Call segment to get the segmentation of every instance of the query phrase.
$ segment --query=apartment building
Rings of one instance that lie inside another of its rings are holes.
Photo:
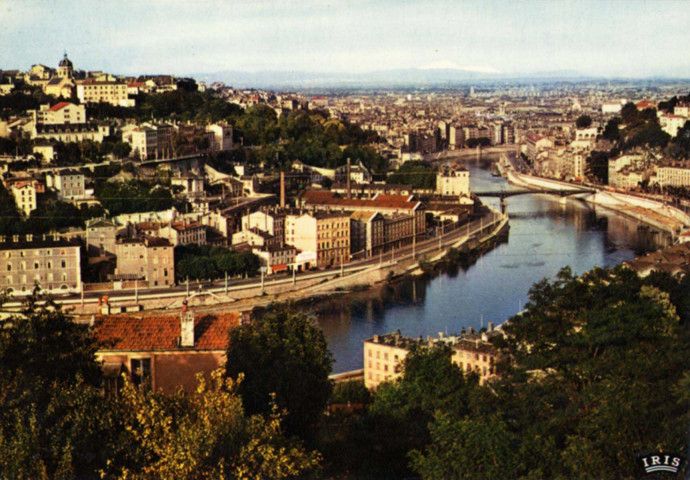
[[[488,331],[476,332],[472,329],[459,335],[446,336],[440,333],[438,338],[428,337],[426,341],[420,337],[416,339],[402,336],[400,331],[392,334],[376,335],[364,341],[364,376],[365,386],[370,389],[374,389],[384,382],[393,380],[403,373],[404,360],[413,346],[424,348],[443,345],[448,346],[452,352],[451,361],[467,374],[473,373],[477,374],[482,384],[495,375],[495,365],[498,354],[490,340],[497,332],[491,323]]]
[[[351,250],[353,254],[361,253],[366,257],[378,254],[384,249],[385,243],[385,234],[384,229],[385,217],[379,212],[374,212],[358,211],[352,213],[350,218],[351,222]]]
[[[86,123],[86,110],[84,105],[78,105],[68,102],[60,102],[52,106],[48,105],[41,105],[39,110],[33,110],[34,120],[36,123],[47,124],[51,125],[56,124],[81,124]]]
[[[271,246],[265,246],[262,248],[256,248],[252,249],[253,253],[258,256],[262,266],[265,267],[268,274],[276,273],[289,270],[295,269],[295,261],[297,253],[297,249],[295,247],[288,245],[275,245]]]
[[[656,172],[657,178],[657,182],[661,187],[672,186],[683,186],[685,187],[690,186],[690,168],[672,167],[657,167]]]
[[[436,184],[436,194],[444,196],[464,196],[469,197],[470,193],[470,188],[469,171],[461,165],[446,165],[442,167],[437,175]]]
[[[98,80],[90,78],[82,81],[78,81],[76,86],[77,94],[81,104],[94,103],[108,103],[115,106],[128,107],[133,107],[136,101],[128,98],[128,88],[125,82],[106,80]]]
[[[47,182],[49,187],[53,187],[58,193],[58,198],[63,201],[67,200],[82,199],[85,195],[85,175],[76,170],[70,169],[65,170],[60,170],[47,176]]]
[[[10,188],[12,194],[19,212],[26,217],[30,216],[30,213],[37,208],[37,190],[34,182],[30,180],[13,183]]]
[[[225,124],[213,124],[206,127],[207,131],[212,133],[212,140],[208,150],[215,151],[227,151],[232,150],[234,146],[233,139],[233,129],[231,125]]]
[[[310,213],[296,214],[287,214],[285,222],[285,243],[291,245],[304,252],[314,252],[316,259],[316,267],[321,268],[349,263],[350,259],[350,218],[351,212],[337,212],[315,211]]]
[[[0,285],[4,291],[8,290],[15,295],[30,294],[37,283],[47,293],[62,293],[80,291],[82,287],[80,261],[80,246],[78,242],[61,239],[56,235],[48,236],[44,235],[6,236],[2,235],[0,241]]]
[[[117,259],[117,267],[113,280],[147,280],[149,287],[166,287],[174,284],[174,246],[165,238],[145,238],[143,239],[124,239],[118,240],[115,247]]]
[[[277,238],[283,243],[285,238],[285,214],[280,212],[274,211],[258,210],[242,217],[242,230],[248,230],[255,228],[264,231]]]
[[[87,255],[90,257],[104,257],[109,255],[116,256],[116,243],[117,229],[115,225],[111,220],[103,219],[92,219],[86,223],[86,239]]]
[[[326,191],[309,190],[302,193],[298,198],[298,203],[303,206],[318,210],[332,211],[338,209],[342,211],[361,211],[374,213],[379,212],[386,217],[391,217],[401,214],[412,215],[414,219],[412,231],[407,240],[412,242],[412,237],[416,235],[419,240],[426,234],[426,220],[425,211],[421,203],[412,195],[377,194],[373,199],[353,199],[343,198],[334,192]]]

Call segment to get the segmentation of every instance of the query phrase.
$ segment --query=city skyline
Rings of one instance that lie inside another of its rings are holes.
[[[686,30],[690,15],[681,1],[592,2],[583,0],[560,2],[527,1],[511,3],[496,1],[478,3],[437,1],[419,3],[387,1],[309,2],[223,2],[212,0],[191,3],[177,0],[140,0],[95,5],[82,1],[57,2],[47,1],[12,2],[0,0],[0,44],[4,45],[0,68],[25,70],[37,62],[53,67],[66,51],[78,69],[110,71],[119,74],[172,73],[182,75],[195,75],[226,71],[255,72],[269,71],[360,74],[395,69],[457,70],[480,76],[504,76],[566,71],[588,76],[613,77],[690,77],[689,52]]]

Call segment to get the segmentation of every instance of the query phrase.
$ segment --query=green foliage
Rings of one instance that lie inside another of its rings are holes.
[[[637,475],[635,454],[650,450],[685,451],[689,418],[686,399],[680,392],[688,371],[688,307],[690,281],[659,274],[641,280],[634,272],[619,268],[611,271],[597,269],[577,279],[566,268],[551,282],[545,280],[533,286],[525,314],[511,318],[505,330],[507,336],[500,345],[504,358],[512,360],[503,364],[501,380],[491,385],[497,397],[497,412],[502,420],[525,441],[520,451],[525,463],[522,477],[539,475],[545,478],[633,478]]]
[[[476,420],[470,418],[462,419],[443,413],[438,413],[430,427],[432,442],[424,453],[417,450],[412,451],[410,455],[414,470],[425,480],[465,479],[488,480],[499,478],[519,478],[520,468],[522,464],[520,454],[520,438],[510,430],[504,421],[494,415],[484,419]]]
[[[288,411],[285,421],[286,433],[310,439],[332,392],[332,385],[328,377],[331,371],[333,361],[322,332],[306,314],[294,311],[284,306],[273,306],[260,318],[230,331],[226,365],[226,375],[234,380],[244,374],[244,379],[238,389],[247,412],[251,414],[270,412],[274,401],[279,408]]]
[[[424,161],[408,161],[403,164],[396,172],[388,176],[386,183],[391,184],[401,184],[410,185],[415,188],[432,189],[436,189],[436,177],[439,169]]]
[[[87,327],[73,322],[52,302],[38,305],[39,297],[30,296],[21,314],[0,321],[0,471],[4,478],[30,479],[39,478],[88,478],[104,460],[109,408],[103,402],[100,390],[101,370],[95,359],[96,346]]]
[[[38,110],[41,104],[45,104],[56,103],[55,98],[42,92],[41,88],[34,87],[29,91],[25,92],[21,91],[14,91],[7,95],[0,96],[0,118],[6,119],[13,116],[24,115],[27,110]]]
[[[132,479],[283,479],[300,477],[314,470],[320,462],[320,456],[314,452],[309,452],[296,440],[288,440],[282,435],[281,416],[272,411],[265,416],[246,416],[238,392],[238,384],[222,377],[222,371],[215,371],[208,383],[202,376],[198,376],[199,386],[193,394],[178,393],[171,399],[145,390],[137,389],[126,381],[119,407],[125,432],[123,442],[118,449],[119,459],[108,463],[102,474],[105,478]]]
[[[576,122],[576,126],[578,129],[582,129],[589,128],[592,124],[592,118],[588,115],[582,115],[577,118]]]
[[[489,138],[485,137],[480,137],[478,138],[474,138],[468,139],[465,143],[467,147],[471,148],[475,148],[478,146],[489,146],[491,145],[491,141]]]
[[[202,245],[187,245],[185,246],[176,246],[175,251],[176,275],[177,281],[183,281],[188,278],[194,280],[224,278],[226,271],[229,277],[240,276],[254,276],[258,273],[260,265],[259,258],[250,251],[239,252],[221,247],[214,247]]]
[[[371,394],[362,381],[346,381],[344,382],[335,383],[330,401],[335,404],[339,403],[368,404],[371,400]]]
[[[184,201],[179,201],[173,198],[173,194],[170,188],[142,180],[133,180],[126,182],[102,182],[96,185],[95,192],[96,196],[105,209],[113,216],[126,213],[166,210],[174,206],[180,210],[184,209]]]
[[[586,158],[586,163],[588,175],[595,177],[601,184],[608,184],[608,162],[609,156],[606,152],[600,151],[592,151],[590,155]]]

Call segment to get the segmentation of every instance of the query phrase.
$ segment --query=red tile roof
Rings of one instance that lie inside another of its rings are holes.
[[[94,327],[94,336],[97,341],[105,344],[104,351],[142,351],[165,350],[190,350],[177,344],[181,334],[181,324],[179,315],[141,316],[141,317],[114,315],[102,317],[96,320]],[[240,314],[236,312],[231,312],[220,314],[197,314],[195,318],[195,345],[194,350],[225,350],[228,345],[228,333],[230,329],[239,325]]]
[[[50,108],[50,111],[56,112],[70,105],[72,105],[68,102],[60,102]]]

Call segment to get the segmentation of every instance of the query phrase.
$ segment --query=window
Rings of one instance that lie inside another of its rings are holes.
[[[7,271],[11,271],[12,270],[11,265],[9,262],[7,265]]]
[[[132,383],[136,386],[142,386],[148,389],[151,385],[151,359],[149,358],[131,359],[131,365]]]
[[[65,260],[61,260],[61,268],[66,268],[66,262]]]

